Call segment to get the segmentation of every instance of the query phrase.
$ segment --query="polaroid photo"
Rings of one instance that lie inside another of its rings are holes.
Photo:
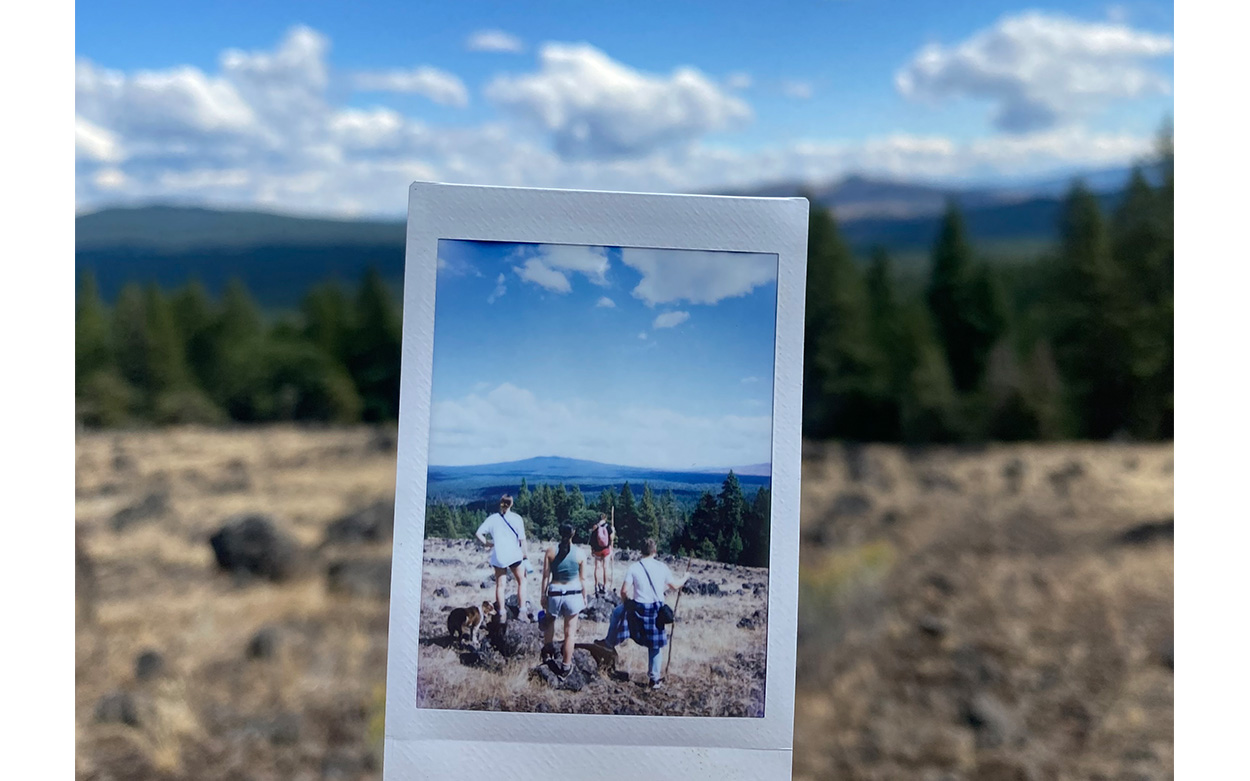
[[[803,330],[808,209],[807,200],[566,191],[417,183],[410,190],[404,293],[403,345],[385,733],[384,778],[646,778],[789,779],[791,767],[797,618]]]

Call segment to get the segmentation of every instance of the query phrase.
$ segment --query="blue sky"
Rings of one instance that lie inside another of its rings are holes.
[[[770,462],[777,257],[758,254],[452,241],[439,244],[431,425],[431,463],[441,465],[481,464],[552,455],[637,466],[676,468],[739,466]]]
[[[79,208],[153,199],[267,207],[296,212],[397,215],[402,212],[402,186],[414,178],[518,185],[683,191],[741,187],[779,179],[828,180],[854,171],[908,179],[989,181],[1126,164],[1144,152],[1171,105],[1173,8],[1164,2],[1018,4],[867,0],[813,0],[766,8],[756,3],[372,3],[366,8],[339,3],[80,3],[76,20]]]

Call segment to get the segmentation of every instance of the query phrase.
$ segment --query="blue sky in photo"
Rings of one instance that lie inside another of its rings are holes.
[[[436,290],[430,462],[437,465],[485,464],[539,456],[558,456],[643,467],[680,468],[742,466],[770,462],[777,259],[775,255],[523,244],[442,240],[439,245],[439,267]]]
[[[80,208],[139,201],[172,200],[343,215],[403,213],[399,190],[413,179],[517,185],[702,192],[780,180],[826,181],[854,171],[919,181],[990,181],[1123,165],[1144,153],[1171,106],[1173,7],[1165,2],[950,3],[931,0],[802,0],[782,5],[736,2],[533,3],[95,2],[76,8],[78,196]]]

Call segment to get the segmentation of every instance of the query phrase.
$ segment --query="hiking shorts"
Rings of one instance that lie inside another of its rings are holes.
[[[610,547],[599,550],[592,550],[592,555],[597,558],[606,559],[612,555],[613,551],[614,550]]]
[[[549,616],[570,617],[579,615],[585,608],[584,595],[580,592],[560,595],[548,595],[547,612]]]

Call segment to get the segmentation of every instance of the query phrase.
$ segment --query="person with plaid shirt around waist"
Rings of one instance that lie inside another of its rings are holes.
[[[664,563],[655,558],[657,547],[655,539],[649,538],[643,542],[643,558],[630,566],[625,575],[620,592],[623,602],[615,608],[610,619],[607,637],[595,643],[614,651],[616,646],[629,638],[648,649],[649,680],[653,689],[662,686],[661,667],[661,650],[668,642],[667,634],[656,624],[660,608],[664,603],[665,588],[681,589],[688,577],[677,579]]]

